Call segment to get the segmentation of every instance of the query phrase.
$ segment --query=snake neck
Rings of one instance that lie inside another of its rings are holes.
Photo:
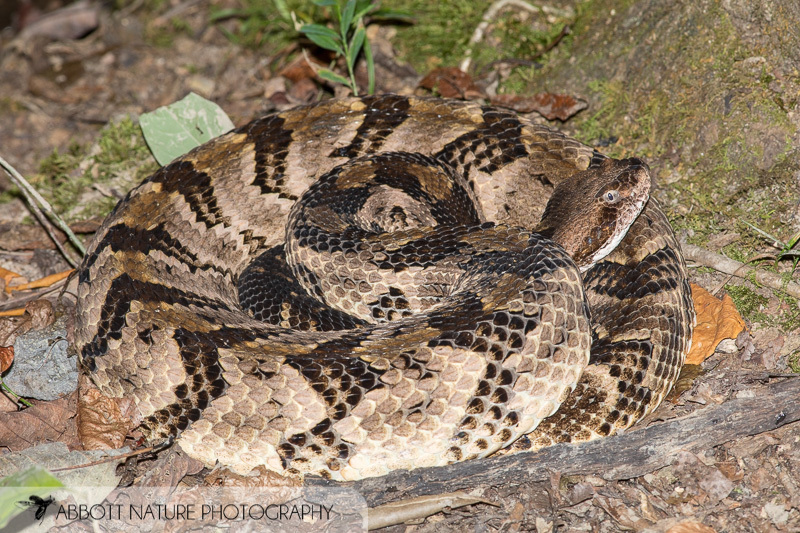
[[[623,160],[604,159],[600,164],[576,174],[558,184],[535,231],[549,238],[564,248],[574,260],[581,272],[585,272],[612,252],[622,240],[647,203],[651,186],[651,178],[648,165],[637,157]]]

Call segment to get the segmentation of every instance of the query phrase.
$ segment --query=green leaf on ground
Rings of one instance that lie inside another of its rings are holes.
[[[140,123],[146,142],[158,163],[164,165],[211,139],[233,129],[234,125],[225,112],[216,104],[194,93],[190,93],[184,99],[140,116]]]
[[[16,505],[20,501],[26,501],[32,496],[45,497],[55,488],[63,487],[62,483],[46,470],[40,467],[32,467],[8,476],[0,480],[0,528],[5,527],[12,518],[26,510],[24,506]]]

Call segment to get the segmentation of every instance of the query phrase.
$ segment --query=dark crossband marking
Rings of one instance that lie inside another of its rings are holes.
[[[122,338],[122,330],[126,325],[126,315],[130,310],[131,301],[150,302],[164,302],[170,305],[180,305],[186,307],[193,305],[212,314],[224,310],[230,310],[229,306],[223,302],[159,284],[133,279],[128,273],[124,273],[113,280],[103,304],[100,309],[100,318],[94,338],[82,348],[82,356],[88,364],[94,365],[94,358],[104,355],[107,350],[107,338],[118,340]],[[250,332],[251,338],[254,333]]]
[[[625,265],[609,261],[603,261],[597,264],[585,277],[584,281],[587,286],[591,286],[593,292],[620,300],[631,298],[641,298],[675,290],[678,285],[678,268],[676,264],[678,257],[676,251],[670,248],[663,248],[647,256],[640,262],[634,265]]]
[[[389,135],[409,117],[410,102],[407,97],[396,95],[387,95],[364,98],[364,103],[366,107],[362,112],[364,116],[355,136],[349,145],[332,151],[329,157],[341,157],[352,158],[366,154],[378,152]]]
[[[139,227],[132,227],[122,224],[118,224],[110,228],[92,253],[85,259],[87,268],[80,273],[80,282],[86,282],[90,271],[98,257],[104,250],[109,249],[112,253],[125,250],[139,252],[145,255],[154,251],[159,251],[167,257],[175,259],[179,263],[186,266],[191,274],[196,274],[198,270],[203,271],[215,271],[226,277],[232,275],[229,270],[212,263],[200,262],[196,254],[190,249],[174,238],[166,231],[163,222],[150,229],[146,229]]]
[[[590,162],[590,167],[600,165],[603,161],[607,159],[607,157],[601,153],[596,150],[592,150],[592,156]]]
[[[255,148],[255,169],[256,177],[252,184],[259,187],[263,194],[278,194],[279,198],[294,200],[298,198],[286,191],[286,168],[290,145],[293,141],[291,130],[286,127],[286,121],[278,115],[273,115],[255,121],[234,131],[238,133],[244,133]]]
[[[241,307],[256,319],[277,326],[287,321],[289,328],[301,331],[331,331],[357,328],[366,324],[364,321],[326,305],[317,298],[311,297],[295,278],[286,262],[283,246],[276,246],[265,252],[251,263],[239,277],[238,286],[238,296]],[[304,272],[311,279],[314,275],[310,272]]]
[[[230,220],[224,216],[218,205],[211,177],[207,174],[196,169],[193,163],[186,161],[176,161],[159,170],[149,181],[161,184],[163,193],[176,192],[180,193],[195,215],[198,221],[204,223],[208,229],[222,223],[226,227],[230,227]]]
[[[473,168],[482,172],[491,173],[519,159],[530,156],[522,140],[522,124],[516,115],[485,107],[483,111],[484,122],[474,130],[467,133],[447,144],[435,157],[441,161],[455,168],[460,175],[469,176]]]

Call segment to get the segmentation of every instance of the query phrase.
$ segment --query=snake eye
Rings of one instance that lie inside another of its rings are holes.
[[[620,198],[620,194],[618,190],[611,190],[604,193],[603,196],[604,201],[608,204],[614,204],[618,202]]]

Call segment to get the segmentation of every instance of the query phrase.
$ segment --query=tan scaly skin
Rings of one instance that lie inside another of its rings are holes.
[[[265,117],[209,142],[157,172],[124,199],[102,225],[80,269],[76,346],[85,370],[105,394],[133,398],[141,426],[150,437],[173,435],[192,458],[246,472],[258,465],[289,474],[313,474],[344,480],[384,474],[393,469],[440,465],[509,450],[536,448],[553,442],[586,440],[624,429],[655,408],[674,383],[690,343],[693,314],[683,260],[669,224],[653,199],[643,206],[650,186],[648,168],[639,160],[612,161],[572,139],[510,113],[464,102],[385,95],[325,102]],[[558,192],[538,225],[554,184]]]

